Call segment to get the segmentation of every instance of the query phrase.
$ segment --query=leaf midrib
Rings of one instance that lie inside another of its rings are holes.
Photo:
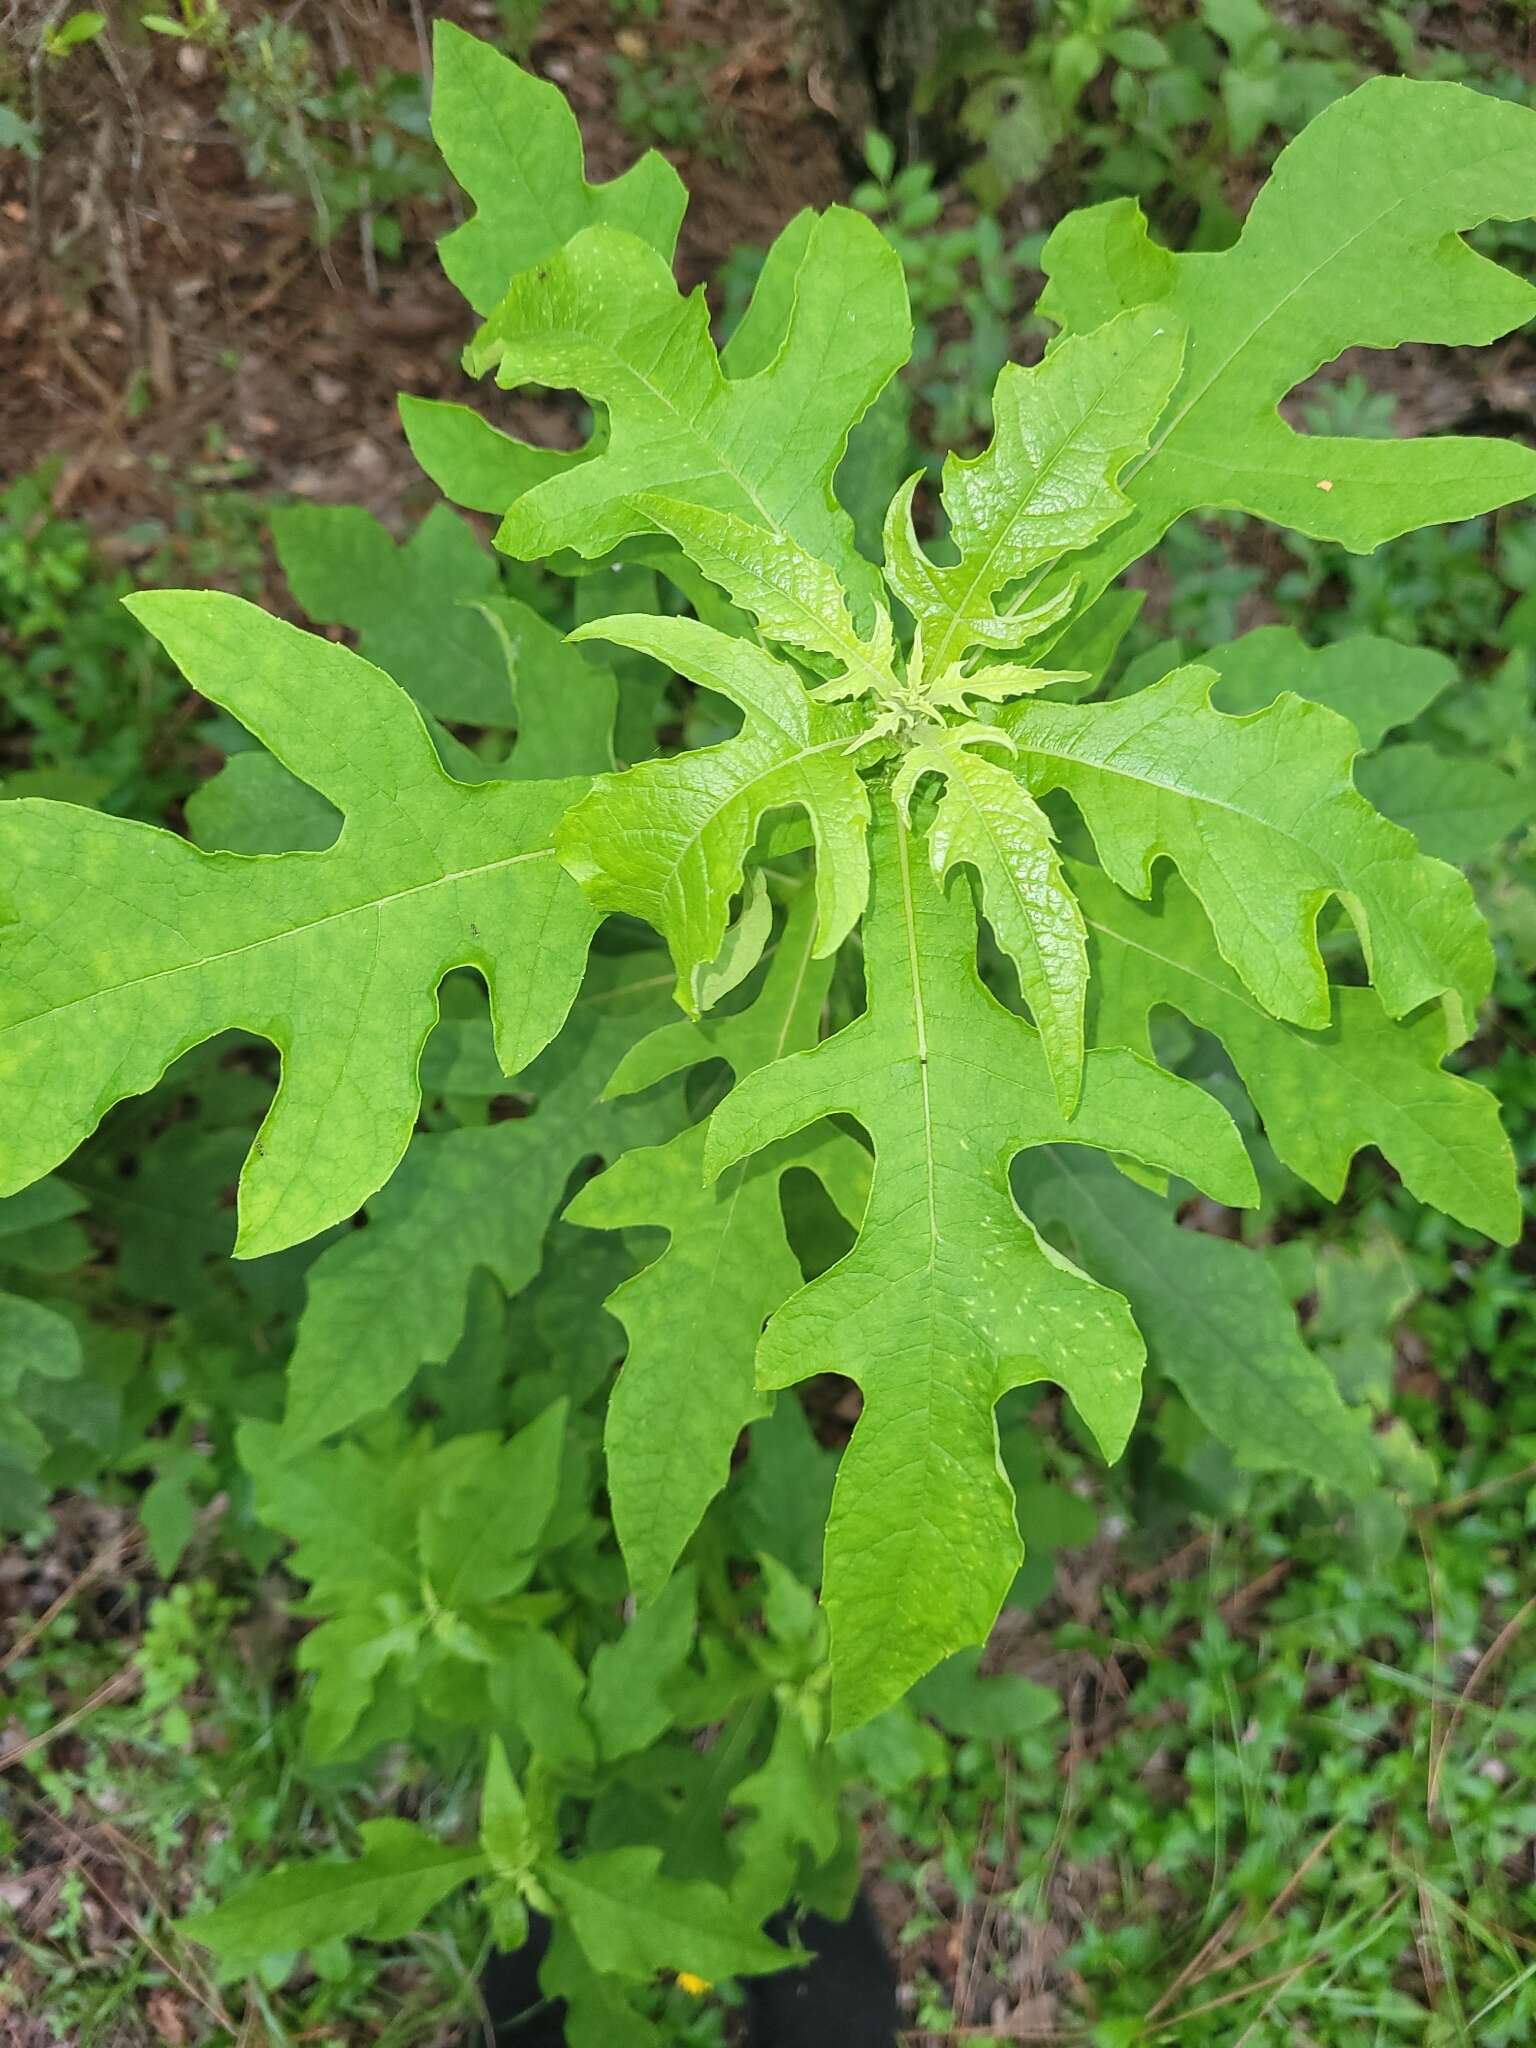
[[[181,975],[202,973],[229,960],[252,954],[361,914],[382,912],[387,906],[463,881],[475,880],[538,859],[556,860],[553,848],[544,847],[447,873],[383,896],[370,898],[239,945],[140,975],[101,985],[63,1002],[36,1010],[1,1027],[0,1036],[41,1020],[59,1017],[72,1009]]]
[[[903,916],[906,935],[922,1101],[922,1138],[926,1195],[929,1224],[929,1253],[926,1270],[930,1283],[934,1277],[939,1240],[937,1217],[936,1168],[925,1004],[916,931],[914,898],[912,886],[910,842],[907,829],[898,822],[896,833],[901,875]]]
[[[1418,183],[1410,193],[1401,193],[1363,224],[1348,239],[1331,250],[1303,274],[1249,329],[1214,368],[1199,388],[1191,392],[1161,432],[1154,437],[1144,454],[1128,465],[1124,480],[1128,484],[1159,455],[1193,410],[1200,405],[1264,331],[1317,276],[1342,258],[1394,213],[1422,198],[1429,187]],[[1476,169],[1512,152],[1501,148],[1463,167],[1464,172]],[[1171,297],[1167,302],[1172,310],[1179,310]],[[1234,250],[1222,253],[1231,254],[1241,247],[1241,237]]]
[[[1093,402],[1056,446],[1047,462],[1034,473],[1026,495],[1010,511],[1004,526],[965,590],[963,606],[953,606],[950,621],[936,647],[931,665],[934,673],[939,674],[954,661],[952,650],[961,621],[972,616],[971,607],[982,584],[990,575],[1005,543],[1031,503],[1037,498],[1041,489],[1090,422],[1106,403],[1109,395],[1123,381],[1132,364],[1128,358],[1113,382],[1104,386]],[[1106,486],[1111,495],[1124,498],[1117,484],[1106,478]]]

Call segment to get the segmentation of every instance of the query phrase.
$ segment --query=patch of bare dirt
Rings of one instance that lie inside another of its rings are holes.
[[[450,189],[405,207],[400,261],[374,262],[353,222],[320,246],[309,198],[253,180],[221,108],[225,85],[216,55],[138,29],[138,7],[110,6],[107,34],[58,63],[31,61],[52,0],[23,0],[9,10],[9,100],[39,113],[40,161],[0,151],[0,444],[8,477],[24,473],[47,454],[62,455],[61,503],[113,528],[169,513],[177,482],[200,477],[394,510],[419,481],[395,419],[395,394],[469,395],[457,358],[473,317],[437,268],[432,244],[461,214],[463,199]],[[616,15],[588,0],[557,0],[544,10],[529,61],[568,93],[582,123],[594,178],[621,171],[646,144],[618,127],[615,60],[698,75],[713,115],[707,147],[668,150],[694,193],[679,254],[686,283],[711,274],[735,245],[766,242],[800,206],[828,204],[846,189],[835,126],[811,101],[804,25],[794,10],[742,0],[680,1],[658,23]],[[495,39],[500,17],[489,0],[437,6],[295,0],[265,8],[236,0],[226,9],[236,29],[270,18],[307,34],[327,73],[421,72],[430,22],[441,17]],[[556,400],[549,438],[569,431]],[[525,402],[518,426],[537,433]]]

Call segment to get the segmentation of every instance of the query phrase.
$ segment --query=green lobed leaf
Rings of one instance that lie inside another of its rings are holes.
[[[591,651],[578,647],[523,601],[500,595],[481,600],[475,608],[493,632],[503,665],[503,673],[516,704],[517,743],[503,772],[513,779],[554,779],[598,774],[613,768],[613,733],[618,693],[614,676]]]
[[[854,1115],[873,1137],[876,1161],[868,1208],[855,1250],[787,1302],[770,1321],[757,1359],[760,1385],[782,1387],[822,1372],[841,1372],[862,1387],[865,1409],[840,1467],[827,1536],[825,1600],[834,1639],[834,1722],[841,1728],[876,1714],[941,1657],[985,1637],[1020,1560],[1011,1493],[998,1461],[994,1405],[1009,1387],[1049,1377],[1064,1387],[1110,1458],[1122,1449],[1137,1408],[1142,1349],[1124,1303],[1047,1250],[1014,1205],[1007,1164],[1019,1150],[1068,1138],[1187,1172],[1225,1199],[1253,1200],[1252,1174],[1234,1128],[1215,1102],[1128,1052],[1099,1050],[1086,1056],[1081,1104],[1069,1125],[1057,1109],[1036,1031],[989,996],[976,976],[976,919],[964,895],[943,896],[907,829],[881,804],[874,892],[864,928],[868,1010],[824,1044],[749,1074],[713,1113],[706,1159],[712,1173],[833,1113]]]
[[[773,532],[784,532],[838,571],[849,588],[872,588],[873,573],[854,551],[851,522],[833,497],[832,481],[852,428],[907,356],[910,325],[900,261],[871,222],[844,208],[829,209],[807,233],[786,330],[772,361],[751,377],[726,377],[710,336],[703,293],[681,296],[664,257],[631,234],[591,227],[514,282],[467,352],[474,374],[495,370],[498,382],[572,388],[609,409],[609,439],[601,453],[517,498],[502,524],[497,544],[527,560],[570,548],[592,559],[653,524],[633,501],[644,490],[733,512]]]
[[[1061,1698],[1053,1688],[1032,1682],[1013,1672],[982,1676],[979,1670],[980,1650],[972,1648],[945,1660],[913,1688],[910,1702],[920,1712],[934,1718],[951,1736],[1014,1744],[1060,1716]]]
[[[567,1921],[555,1921],[548,1948],[539,1968],[539,1986],[546,1998],[564,2001],[564,2034],[567,2048],[665,2048],[664,2038],[657,2026],[634,2007],[620,1982],[593,1969]]]
[[[885,530],[886,579],[914,616],[922,637],[924,676],[939,677],[974,649],[1015,650],[1056,620],[1034,618],[1026,594],[1009,603],[1009,588],[1090,543],[1126,516],[1131,506],[1117,482],[1134,456],[1144,450],[1178,378],[1183,348],[1182,323],[1160,307],[1126,313],[1091,334],[1064,341],[1035,369],[1005,364],[994,391],[995,434],[988,450],[973,459],[949,454],[943,470],[943,501],[957,562],[940,565],[922,549],[911,523],[915,476],[892,503]]]
[[[66,1315],[45,1303],[19,1294],[0,1291],[0,1396],[13,1396],[28,1373],[55,1380],[77,1376],[82,1366],[82,1351],[79,1333]]]
[[[1432,746],[1416,741],[1389,746],[1357,767],[1356,779],[1364,795],[1384,814],[1409,831],[1428,856],[1460,866],[1487,861],[1510,835],[1528,825],[1536,814],[1536,791],[1529,781],[1477,756],[1449,757]]]
[[[257,747],[230,756],[218,771],[189,795],[184,808],[191,837],[205,851],[251,855],[323,850],[335,844],[341,824],[341,814],[321,794],[289,772],[274,756]]]
[[[568,1404],[560,1400],[503,1444],[496,1445],[462,1475],[452,1492],[440,1492],[425,1502],[420,1517],[420,1556],[434,1595],[443,1608],[453,1612],[486,1605],[522,1588],[531,1574],[540,1537],[555,1508],[561,1477]]]
[[[498,1654],[490,1675],[492,1698],[507,1720],[519,1730],[536,1760],[553,1771],[566,1770],[581,1772],[590,1770],[596,1759],[595,1739],[581,1709],[586,1675],[557,1635],[547,1629],[526,1629],[498,1638]]]
[[[1042,260],[1050,278],[1039,309],[1069,334],[1086,334],[1127,306],[1154,308],[1187,325],[1184,375],[1149,449],[1123,481],[1136,512],[1080,563],[1087,597],[1095,596],[1186,512],[1209,507],[1238,508],[1361,553],[1420,525],[1472,516],[1536,492],[1536,452],[1513,441],[1451,436],[1398,440],[1300,434],[1279,417],[1278,405],[1293,388],[1353,345],[1389,350],[1405,342],[1486,345],[1536,314],[1536,288],[1471,250],[1461,236],[1485,220],[1526,219],[1536,210],[1536,111],[1455,85],[1376,77],[1327,108],[1280,154],[1234,245],[1226,251],[1171,254],[1151,244],[1137,203],[1127,198],[1071,215],[1051,234]]]
[[[888,608],[877,603],[872,633],[865,635],[856,630],[847,591],[835,570],[784,533],[768,530],[736,514],[646,491],[637,493],[634,503],[685,549],[690,559],[740,607],[755,619],[763,637],[835,662],[836,689],[824,688],[823,695],[849,696],[882,689],[893,677],[894,643]]]
[[[674,1724],[677,1714],[666,1693],[689,1655],[696,1629],[697,1585],[693,1566],[676,1573],[654,1601],[636,1614],[616,1641],[604,1644],[594,1653],[589,1672],[585,1712],[597,1739],[600,1755],[607,1763],[645,1749]]]
[[[417,464],[452,504],[500,517],[516,497],[586,459],[585,452],[534,447],[496,428],[466,405],[400,394],[397,407],[406,439]]]
[[[469,526],[446,506],[436,505],[406,542],[399,545],[376,519],[360,507],[298,504],[274,509],[269,522],[278,557],[295,599],[314,623],[352,627],[358,634],[358,651],[390,676],[437,718],[504,727],[512,723],[513,701],[497,640],[477,606],[502,591],[499,570]]]
[[[781,1908],[785,1898],[799,1897],[805,1873],[835,1857],[842,1839],[840,1807],[843,1774],[834,1751],[814,1739],[794,1701],[781,1704],[769,1753],[759,1768],[740,1779],[731,1792],[731,1806],[751,1817],[739,1823],[731,1837],[738,1867],[731,1888],[733,1900],[760,1922]]]
[[[1176,876],[1167,875],[1152,899],[1141,903],[1115,887],[1101,871],[1073,863],[1070,877],[1087,922],[1094,962],[1092,1039],[1150,1052],[1149,1013],[1164,1003],[1221,1039],[1255,1104],[1278,1156],[1332,1201],[1339,1199],[1353,1154],[1370,1144],[1382,1153],[1417,1198],[1504,1242],[1519,1236],[1520,1208],[1511,1146],[1500,1125],[1497,1101],[1487,1090],[1442,1068],[1447,1046],[1443,1016],[1436,1009],[1400,1022],[1389,1018],[1374,990],[1340,985],[1331,990],[1331,1019],[1323,1030],[1305,1031],[1267,1014],[1221,957],[1198,901]]]
[[[942,881],[957,864],[973,867],[979,882],[982,903],[1000,949],[1012,960],[1041,1041],[1059,1105],[1066,1116],[1073,1112],[1081,1089],[1088,968],[1087,943],[1081,913],[1065,879],[1050,821],[1013,768],[986,759],[975,750],[990,734],[946,726],[909,748],[895,786],[899,800],[925,772],[943,777],[943,792],[929,828],[927,844],[935,875]]]
[[[605,1447],[612,1516],[632,1584],[642,1601],[655,1599],[708,1505],[726,1481],[736,1440],[763,1405],[754,1388],[753,1360],[764,1321],[801,1283],[801,1271],[786,1238],[780,1188],[783,1173],[798,1166],[825,1176],[831,1192],[857,1209],[866,1157],[851,1138],[827,1126],[779,1146],[705,1184],[703,1165],[706,1128],[701,1122],[654,1148],[631,1150],[583,1188],[565,1212],[568,1220],[594,1228],[659,1227],[668,1231],[668,1247],[607,1300],[629,1338],[625,1362],[607,1404]],[[670,1026],[634,1049],[612,1085],[618,1087],[626,1070],[642,1080],[715,1058],[727,1060],[737,1075],[814,1043],[832,964],[813,959],[814,905],[805,890],[791,910],[761,988],[749,1008],[729,1016]]]
[[[867,887],[866,828],[870,805],[850,752],[864,728],[856,712],[811,700],[794,670],[764,650],[691,619],[635,616],[601,619],[577,630],[574,639],[601,638],[654,655],[742,708],[741,731],[719,746],[633,768],[621,776],[601,778],[567,816],[559,836],[560,857],[597,909],[641,916],[665,937],[677,971],[677,1002],[692,1015],[698,1010],[694,976],[719,955],[749,849],[763,815],[780,807],[805,809],[817,848],[818,956],[833,954],[859,918]]]
[[[353,655],[220,593],[144,593],[129,601],[200,693],[230,710],[290,769],[344,811],[346,822],[334,848],[259,858],[201,853],[169,833],[35,799],[0,806],[10,908],[0,1060],[11,1106],[0,1151],[0,1193],[18,1188],[64,1159],[114,1101],[149,1088],[181,1052],[233,1025],[271,1040],[283,1053],[282,1081],[241,1175],[238,1255],[253,1257],[296,1243],[349,1215],[387,1180],[404,1152],[419,1105],[418,1058],[436,1015],[436,985],[453,966],[474,966],[490,987],[497,1057],[515,1075],[561,1027],[575,994],[595,917],[552,853],[549,837],[580,783],[458,784],[443,772],[418,712],[388,677]]]
[[[438,255],[450,280],[481,315],[494,306],[510,279],[551,257],[585,228],[600,222],[642,238],[669,260],[688,198],[682,182],[664,158],[651,149],[623,175],[598,187],[585,182],[581,133],[563,93],[507,59],[488,43],[445,21],[434,23],[432,133],[454,178],[475,202],[476,214],[440,241]]]
[[[1287,696],[1246,718],[1229,718],[1210,707],[1214,671],[1193,665],[1123,699],[1084,706],[1027,699],[1002,709],[997,719],[1021,750],[1026,779],[1037,796],[1062,788],[1082,812],[1103,866],[1122,890],[1145,897],[1157,861],[1171,858],[1210,914],[1217,943],[1253,993],[1272,1013],[1313,1029],[1327,1025],[1330,989],[1315,930],[1319,910],[1332,894],[1342,898],[1356,926],[1384,1007],[1394,1016],[1441,997],[1457,1040],[1468,1035],[1491,980],[1491,950],[1469,886],[1455,870],[1420,856],[1410,836],[1372,811],[1350,778],[1357,737],[1348,723],[1322,705]]]

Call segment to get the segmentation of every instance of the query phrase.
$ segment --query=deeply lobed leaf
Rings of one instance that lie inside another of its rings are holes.
[[[1146,896],[1157,860],[1170,858],[1207,909],[1219,948],[1270,1013],[1317,1030],[1330,1017],[1327,977],[1314,929],[1323,904],[1336,893],[1350,910],[1383,1004],[1395,1016],[1440,998],[1457,1041],[1467,1036],[1491,981],[1492,951],[1464,876],[1419,854],[1411,836],[1375,814],[1353,786],[1350,769],[1357,737],[1348,723],[1319,704],[1288,696],[1245,718],[1229,718],[1209,706],[1215,672],[1192,665],[1122,700],[1081,706],[1030,700],[1006,708],[998,719],[1025,756],[1025,775],[1036,795],[1062,788],[1082,811],[1106,871],[1128,894]]]
[[[1007,1168],[1018,1151],[1063,1140],[1108,1148],[1193,1177],[1221,1199],[1253,1200],[1252,1174],[1234,1128],[1215,1101],[1128,1051],[1091,1052],[1085,1060],[1081,1102],[1070,1123],[1057,1108],[1036,1033],[987,994],[975,972],[975,919],[963,896],[942,894],[906,827],[882,804],[871,903],[864,927],[868,1007],[862,1018],[819,1046],[749,1074],[714,1112],[705,1160],[713,1173],[836,1112],[855,1116],[874,1139],[876,1170],[856,1249],[782,1307],[769,1324],[757,1361],[760,1385],[785,1387],[819,1372],[842,1372],[864,1390],[864,1414],[842,1459],[828,1530],[825,1599],[833,1631],[836,1719],[845,1726],[878,1712],[943,1655],[985,1636],[1020,1560],[1010,1489],[998,1463],[993,1408],[1007,1388],[1048,1377],[1064,1387],[1108,1457],[1119,1455],[1137,1409],[1142,1349],[1125,1304],[1047,1249],[1013,1203]]]
[[[1188,340],[1184,370],[1166,418],[1123,484],[1136,513],[1080,561],[1085,596],[1094,597],[1187,511],[1234,507],[1363,553],[1419,525],[1473,516],[1536,491],[1536,452],[1515,442],[1467,437],[1371,439],[1299,434],[1278,413],[1292,389],[1352,345],[1388,350],[1406,342],[1488,344],[1536,313],[1536,287],[1472,251],[1460,237],[1484,221],[1527,219],[1536,209],[1536,111],[1459,87],[1378,76],[1327,108],[1281,153],[1231,250],[1173,254],[1152,245],[1137,203],[1124,199],[1071,215],[1052,234],[1043,259],[1050,281],[1039,308],[1068,334],[1085,334],[1129,308],[1153,308],[1185,324]]]
[[[590,559],[653,527],[635,497],[647,491],[733,512],[771,532],[783,532],[838,570],[847,583],[869,588],[872,576],[853,548],[851,523],[834,498],[831,483],[852,428],[906,357],[911,329],[900,262],[870,221],[846,209],[832,208],[807,233],[784,337],[771,361],[751,376],[727,377],[710,337],[703,293],[681,297],[666,261],[647,243],[609,227],[590,228],[516,279],[471,346],[468,359],[477,375],[494,368],[499,383],[572,387],[608,408],[608,444],[590,460],[531,489],[513,503],[497,539],[508,551],[527,559],[569,547]]]
[[[490,987],[498,1058],[514,1074],[559,1030],[576,992],[596,914],[555,858],[550,836],[581,783],[460,784],[443,772],[417,710],[391,680],[355,656],[219,593],[157,593],[131,602],[201,694],[231,710],[292,771],[342,809],[346,824],[333,848],[261,858],[201,853],[170,833],[36,799],[0,807],[15,933],[8,942],[0,1056],[11,1107],[0,1148],[0,1186],[18,1188],[68,1155],[112,1103],[151,1086],[178,1054],[233,1025],[269,1039],[283,1053],[282,1081],[241,1176],[239,1254],[253,1257],[298,1242],[349,1215],[390,1176],[406,1147],[420,1098],[416,1063],[436,1016],[436,985],[452,967],[475,966]]]
[[[608,1299],[629,1338],[626,1359],[606,1412],[605,1451],[615,1527],[636,1592],[647,1601],[658,1594],[706,1508],[726,1481],[735,1444],[762,1405],[754,1383],[754,1359],[764,1322],[800,1285],[800,1268],[786,1237],[780,1185],[783,1174],[798,1167],[818,1174],[842,1209],[857,1220],[867,1185],[867,1157],[852,1138],[826,1125],[778,1145],[705,1185],[706,1125],[701,1121],[658,1146],[632,1149],[582,1190],[566,1210],[568,1220],[597,1228],[662,1227],[670,1234],[666,1250]],[[814,904],[806,891],[794,905],[755,1001],[732,1015],[670,1026],[637,1045],[613,1084],[637,1086],[712,1059],[726,1059],[738,1077],[815,1042],[832,964],[814,958]]]
[[[1182,322],[1160,307],[1122,314],[1093,332],[1066,340],[1036,369],[1006,365],[997,382],[993,403],[996,426],[990,449],[970,460],[950,453],[943,470],[943,501],[957,562],[940,566],[922,549],[912,526],[913,477],[893,503],[885,527],[886,574],[921,630],[925,676],[938,678],[974,650],[1015,650],[1060,620],[1060,607],[1041,616],[1030,607],[1028,586],[1016,601],[999,603],[1015,585],[1089,544],[1128,515],[1130,504],[1117,482],[1132,458],[1145,449],[1178,377],[1183,353]]]

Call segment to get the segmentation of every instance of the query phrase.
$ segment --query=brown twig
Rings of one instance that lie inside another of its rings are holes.
[[[1430,1503],[1415,1510],[1414,1519],[1420,1522],[1438,1520],[1456,1514],[1506,1488],[1519,1484],[1536,1476],[1536,1461],[1516,1471],[1490,1479],[1446,1501]]]
[[[21,1658],[46,1631],[58,1616],[94,1578],[124,1561],[126,1553],[137,1547],[139,1537],[137,1529],[123,1528],[75,1577],[31,1625],[0,1657],[0,1673]]]
[[[1501,1629],[1478,1661],[1461,1691],[1449,1717],[1437,1751],[1431,1759],[1426,1809],[1432,1814],[1437,1800],[1444,1763],[1465,1708],[1487,1673],[1503,1654],[1536,1609],[1536,1595],[1532,1595]]]
[[[0,1772],[9,1770],[27,1756],[55,1741],[96,1709],[139,1683],[140,1673],[134,1665],[125,1665],[116,1672],[78,1707],[35,1736],[0,1756]]]

